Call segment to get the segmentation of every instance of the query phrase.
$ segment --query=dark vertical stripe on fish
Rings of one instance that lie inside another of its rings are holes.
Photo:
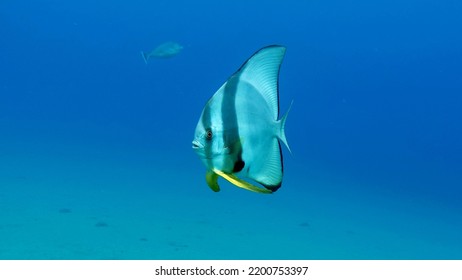
[[[223,142],[230,150],[230,156],[234,156],[233,161],[233,166],[229,166],[228,172],[237,172],[243,169],[244,165],[244,161],[242,159],[242,146],[240,143],[239,127],[237,118],[236,107],[236,99],[237,87],[239,80],[239,76],[233,75],[228,81],[226,85],[224,90],[223,101],[221,109],[222,119],[224,126],[225,124],[224,130],[228,132],[223,134]]]
[[[212,122],[211,117],[210,106],[206,106],[204,109],[202,120],[202,124],[205,130],[211,129],[211,124]],[[204,148],[205,157],[209,166],[212,166],[212,154],[213,156],[212,149],[213,145],[205,145]],[[212,130],[212,139],[210,140],[205,140],[208,141],[213,141],[213,134],[214,132]]]

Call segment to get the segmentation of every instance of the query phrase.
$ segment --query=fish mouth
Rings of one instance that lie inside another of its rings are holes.
[[[195,151],[196,150],[203,148],[203,146],[199,141],[195,140],[193,140],[192,143],[192,147]]]

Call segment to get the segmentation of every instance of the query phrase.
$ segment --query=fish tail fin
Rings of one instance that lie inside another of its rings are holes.
[[[292,154],[291,150],[288,144],[285,133],[285,126],[286,120],[292,106],[293,102],[293,99],[287,111],[278,122],[279,124],[279,129],[278,138],[282,141],[289,151]]]
[[[142,51],[141,52],[141,53],[145,63],[146,65],[148,62],[148,56],[146,52]]]

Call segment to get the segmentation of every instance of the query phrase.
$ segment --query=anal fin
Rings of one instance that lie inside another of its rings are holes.
[[[221,171],[215,169],[212,171],[210,171],[215,173],[215,176],[218,175],[222,177],[231,183],[238,187],[254,192],[265,194],[271,194],[272,192],[271,190],[255,186],[247,182],[240,179],[234,175],[232,174],[227,174]]]

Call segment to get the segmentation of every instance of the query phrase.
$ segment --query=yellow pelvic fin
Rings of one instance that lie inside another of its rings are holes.
[[[220,188],[217,182],[218,180],[218,176],[214,171],[210,170],[208,170],[206,174],[206,181],[209,187],[215,192],[219,192],[220,190]]]
[[[221,171],[215,169],[211,172],[213,172],[217,174],[236,186],[250,191],[265,194],[271,194],[272,192],[270,190],[258,187],[240,179],[234,175],[232,174],[227,174]]]

